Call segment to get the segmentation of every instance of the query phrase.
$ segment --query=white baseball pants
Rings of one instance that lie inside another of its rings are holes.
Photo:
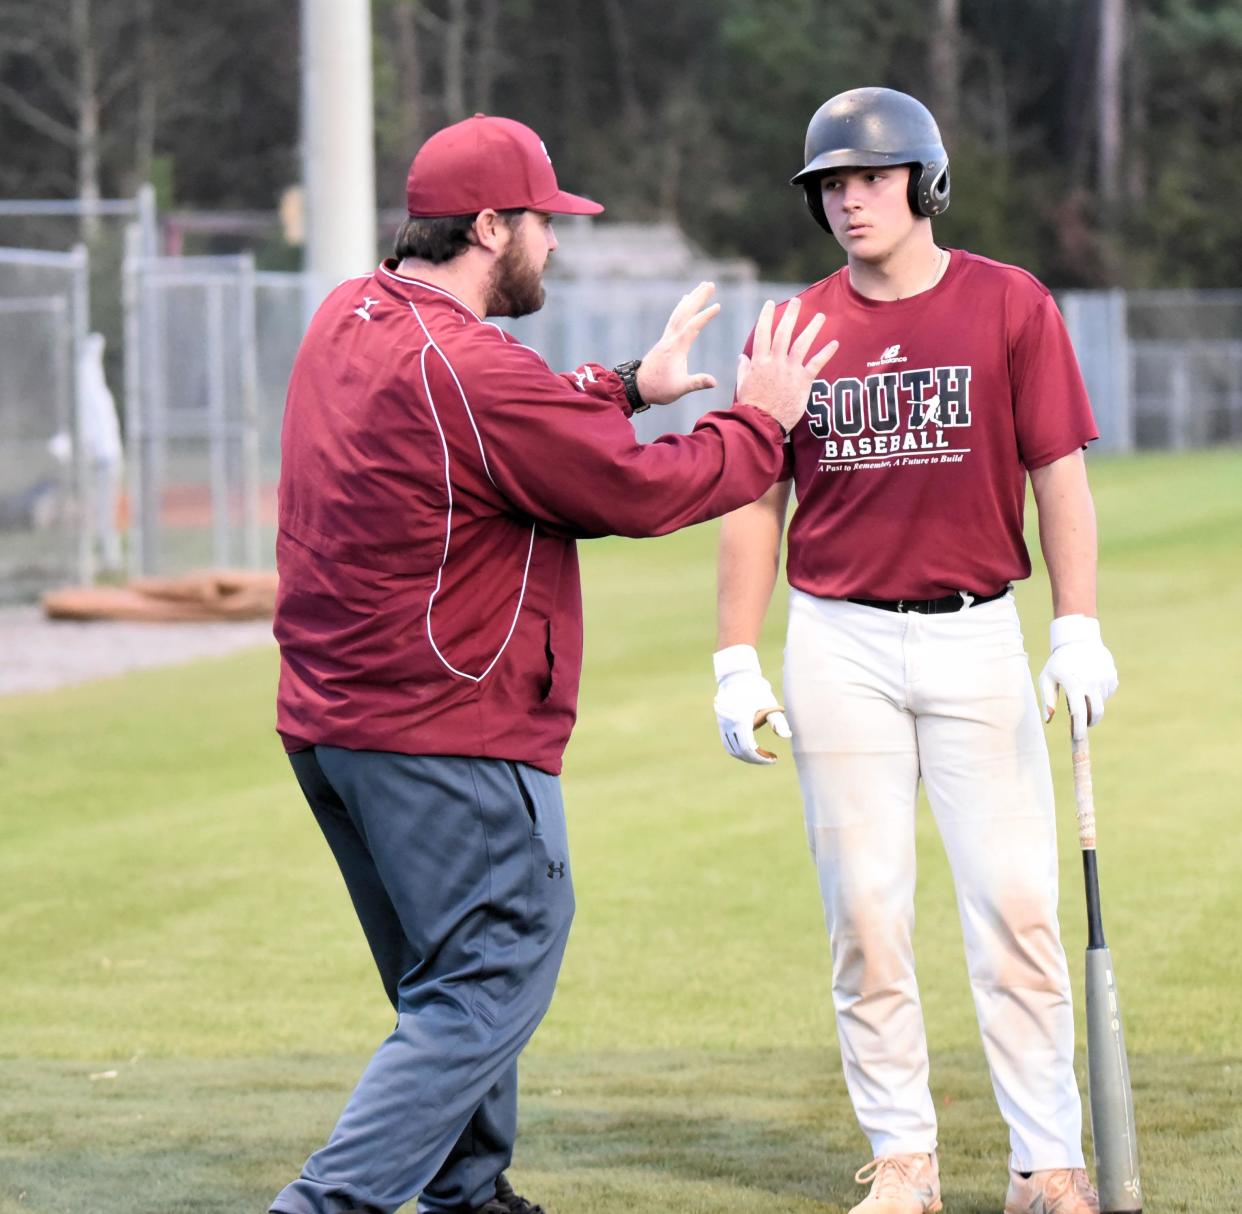
[[[975,1007],[996,1097],[1010,1133],[1013,1166],[1021,1171],[1083,1166],[1080,1099],[1073,1070],[1073,1021],[1069,980],[1057,922],[1058,871],[1053,798],[1047,747],[1012,595],[955,613],[927,617],[816,597],[792,591],[783,687],[832,952],[832,990],[846,1082],[858,1119],[875,1155],[934,1151],[938,1129],[928,1083],[928,1055],[912,952],[915,876],[914,818],[919,777],[924,781],[953,874]]]

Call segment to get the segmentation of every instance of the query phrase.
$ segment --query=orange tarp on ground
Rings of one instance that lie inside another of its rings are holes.
[[[116,620],[166,622],[261,619],[273,616],[277,583],[277,573],[234,570],[207,570],[175,578],[137,578],[124,587],[71,587],[45,594],[42,601],[44,613],[51,619],[82,620]]]

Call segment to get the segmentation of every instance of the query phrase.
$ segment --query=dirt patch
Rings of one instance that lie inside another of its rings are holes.
[[[73,622],[47,620],[38,607],[0,607],[0,695],[46,690],[111,677],[133,670],[181,664],[200,658],[226,655],[244,649],[274,644],[271,621],[188,623]]]

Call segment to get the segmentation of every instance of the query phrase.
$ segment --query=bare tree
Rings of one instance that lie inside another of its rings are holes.
[[[439,51],[431,55],[431,61],[438,61],[440,66],[439,118],[445,123],[453,123],[467,116],[467,66],[472,22],[469,10],[469,0],[446,0],[444,16],[434,11],[426,4],[411,0],[408,7],[418,28],[429,36],[429,40]],[[398,3],[396,11],[403,28],[412,36],[409,13],[404,12],[408,5]]]
[[[443,23],[444,57],[444,85],[443,92],[445,115],[448,121],[455,122],[467,116],[465,72],[467,37],[469,22],[467,0],[448,0],[448,14]]]
[[[476,58],[477,67],[474,92],[477,109],[486,113],[491,112],[496,78],[500,67],[499,40],[500,0],[481,0],[477,19]]]
[[[114,6],[103,11],[103,21],[90,0],[63,0],[59,3],[9,5],[5,31],[0,37],[0,49],[10,61],[31,67],[41,87],[29,91],[16,88],[6,79],[0,79],[0,104],[14,118],[72,156],[74,187],[78,198],[89,207],[101,198],[102,115],[112,102],[138,78],[137,60],[114,53],[131,21],[132,6]],[[98,232],[98,218],[88,211],[81,220],[82,239],[92,240]],[[100,59],[108,55],[108,71],[101,74]]]
[[[31,67],[43,86],[38,90],[19,90],[5,78],[0,78],[0,104],[16,120],[66,152],[78,151],[79,131],[75,115],[79,94],[72,70],[67,70],[62,56],[67,47],[63,17],[50,7],[42,8],[27,4],[11,8],[7,16],[5,32],[0,37],[0,48],[6,59],[5,77],[24,66]]]
[[[134,159],[133,176],[137,185],[151,180],[155,149],[157,114],[157,57],[154,24],[154,0],[138,0],[137,10],[138,30],[137,53],[139,63],[134,138]]]
[[[99,173],[100,98],[98,92],[98,74],[97,51],[92,35],[91,0],[72,0],[71,17],[72,40],[76,63],[76,139],[75,143],[79,200],[87,206],[97,204],[101,196]],[[91,242],[98,236],[99,224],[98,217],[88,211],[82,218],[82,237]]]
[[[1123,98],[1122,85],[1123,51],[1125,44],[1126,15],[1125,0],[1101,0],[1099,41],[1097,51],[1096,129],[1097,137],[1097,191],[1106,213],[1115,213],[1120,203],[1120,172],[1123,138]]]
[[[1098,86],[1099,39],[1098,0],[1095,4],[1077,9],[1064,72],[1065,83],[1060,100],[1063,129],[1063,157],[1069,167],[1072,190],[1088,191],[1095,143],[1093,124]]]
[[[959,0],[936,0],[935,18],[929,49],[929,61],[932,109],[946,142],[951,143],[958,134],[961,110],[960,97],[960,48],[961,40]]]
[[[1010,118],[1011,107],[1006,72],[1000,53],[992,46],[982,48],[981,57],[984,67],[987,103],[979,117],[976,127],[984,132],[989,148],[1003,158],[1009,157],[1011,141]]]
[[[1127,134],[1124,160],[1125,164],[1124,187],[1130,207],[1142,206],[1146,201],[1148,173],[1146,152],[1149,121],[1148,81],[1149,67],[1135,30],[1131,28],[1128,33],[1126,52]]]
[[[393,47],[395,54],[394,74],[399,142],[408,156],[421,144],[426,132],[423,116],[422,75],[420,53],[419,9],[416,2],[404,2],[390,6],[394,32]]]
[[[620,89],[622,115],[629,137],[636,142],[641,138],[645,122],[645,116],[641,100],[629,20],[620,0],[605,0],[604,7],[610,41],[614,56]]]
[[[553,44],[555,69],[552,74],[555,102],[548,133],[549,137],[557,140],[558,156],[561,148],[567,150],[576,144],[578,137],[575,117],[590,112],[585,99],[588,92],[585,64],[579,51],[584,35],[583,8],[573,0],[568,0],[560,5],[557,26],[557,36]]]

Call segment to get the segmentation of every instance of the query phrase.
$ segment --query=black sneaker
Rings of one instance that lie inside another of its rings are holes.
[[[476,1214],[546,1214],[542,1206],[533,1203],[516,1193],[505,1176],[501,1174],[496,1181],[496,1196],[480,1207]]]

